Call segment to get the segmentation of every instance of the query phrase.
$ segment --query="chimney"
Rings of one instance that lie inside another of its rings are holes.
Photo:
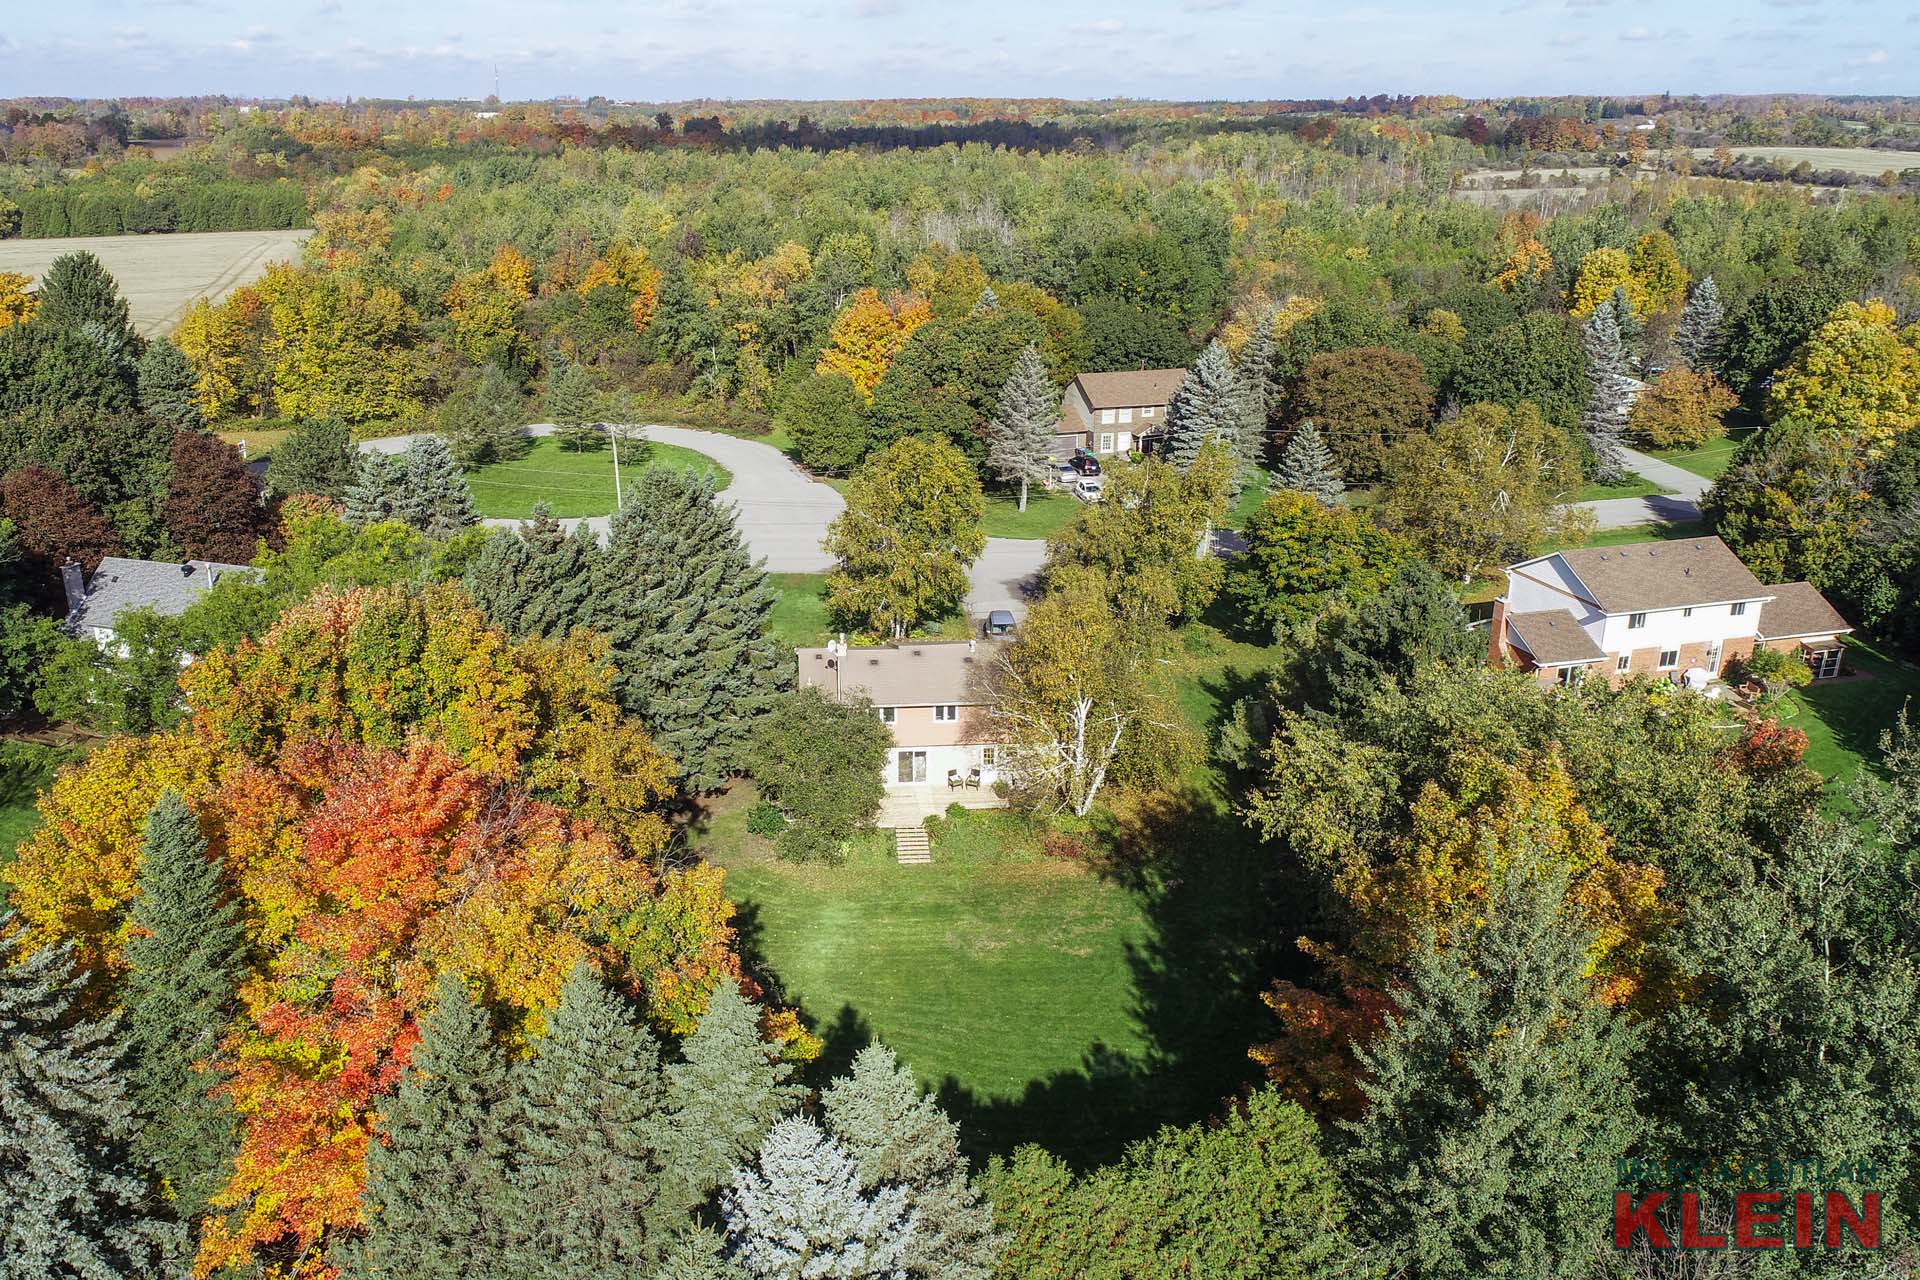
[[[69,616],[78,611],[84,602],[86,593],[84,573],[79,565],[69,555],[60,567],[64,591],[66,598]]]

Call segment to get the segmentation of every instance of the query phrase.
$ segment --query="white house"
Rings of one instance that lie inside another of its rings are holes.
[[[1763,585],[1719,538],[1704,538],[1558,551],[1507,567],[1508,590],[1494,604],[1489,659],[1536,672],[1541,681],[1573,685],[1596,673],[1616,684],[1641,673],[1679,680],[1696,671],[1695,682],[1722,675],[1728,664],[1751,654],[1757,644],[1798,648],[1820,679],[1840,672],[1842,648],[1839,637],[1852,629],[1810,583]]]
[[[90,580],[70,557],[60,568],[68,607],[67,629],[73,636],[90,635],[103,649],[115,643],[115,623],[120,614],[134,609],[151,609],[163,616],[178,616],[220,579],[233,573],[257,580],[262,572],[254,567],[203,561],[161,562],[110,556],[104,557]]]
[[[987,728],[981,679],[997,648],[995,641],[918,643],[850,648],[834,645],[797,649],[799,686],[815,687],[834,697],[864,695],[873,701],[877,715],[890,727],[894,742],[884,771],[888,789],[930,787],[985,794],[999,778],[1000,751]]]

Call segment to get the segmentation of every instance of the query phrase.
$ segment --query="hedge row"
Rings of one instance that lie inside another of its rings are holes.
[[[311,225],[306,194],[300,186],[286,181],[264,184],[236,182],[202,183],[184,191],[163,191],[144,196],[132,187],[87,185],[45,188],[22,192],[12,198],[21,210],[20,236],[31,238],[160,232],[288,229]]]

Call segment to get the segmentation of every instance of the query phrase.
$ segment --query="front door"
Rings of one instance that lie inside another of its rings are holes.
[[[921,750],[902,750],[897,753],[897,782],[904,784],[925,782],[927,778],[928,760],[928,752]]]
[[[1721,642],[1716,640],[1709,646],[1704,663],[1705,668],[1713,674],[1718,675],[1720,671],[1722,648]]]

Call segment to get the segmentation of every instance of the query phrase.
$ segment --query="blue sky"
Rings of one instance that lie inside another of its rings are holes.
[[[1494,0],[1479,4],[1375,0],[1347,5],[1280,0],[670,0],[279,0],[0,0],[0,94],[97,96],[215,92],[267,96],[484,96],[497,68],[504,98],[602,94],[619,99],[1020,95],[1267,98],[1386,92],[1506,93],[1784,91],[1919,93],[1920,9],[1909,0]]]

